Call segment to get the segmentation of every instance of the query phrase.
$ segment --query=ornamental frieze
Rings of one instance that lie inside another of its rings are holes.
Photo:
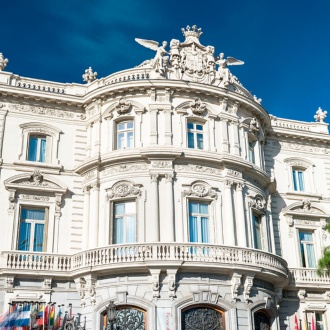
[[[217,199],[217,194],[215,190],[211,189],[211,187],[205,183],[200,181],[192,184],[189,188],[189,189],[184,190],[182,193],[183,196],[188,196],[205,197],[209,197],[213,199]]]
[[[92,172],[88,172],[84,177],[84,182],[85,182],[95,177],[96,177],[96,171],[90,171]]]
[[[209,167],[198,165],[194,165],[189,164],[185,165],[175,165],[175,171],[180,172],[186,171],[191,172],[200,172],[208,174],[212,174],[221,175],[222,173],[222,171],[220,169]]]
[[[135,172],[148,169],[148,166],[145,164],[124,164],[122,165],[110,167],[105,170],[101,172],[101,176],[104,177],[112,174],[128,172]]]
[[[326,154],[330,154],[330,149],[328,148],[322,148],[314,146],[306,145],[295,143],[286,142],[272,141],[267,141],[267,145],[271,145],[270,146],[279,148],[284,149],[300,151],[312,153]]]
[[[34,106],[18,104],[9,104],[9,109],[15,110],[17,111],[31,113],[41,115],[56,117],[61,118],[72,118],[74,117],[74,113],[62,110],[52,109],[47,108],[38,106]]]
[[[19,197],[21,199],[29,200],[42,201],[49,201],[49,197],[45,196],[33,195],[24,194],[20,194]]]
[[[154,168],[172,168],[172,162],[170,161],[152,161],[151,166]]]

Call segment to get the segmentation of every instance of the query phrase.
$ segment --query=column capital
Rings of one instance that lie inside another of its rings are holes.
[[[230,180],[226,180],[225,179],[224,184],[225,189],[230,189],[234,183],[234,181]]]
[[[236,185],[236,190],[238,191],[242,191],[245,185],[245,184],[241,182],[237,182]]]
[[[159,174],[157,173],[153,173],[155,174],[150,174],[151,182],[158,182]]]
[[[165,175],[166,182],[168,182],[172,183],[174,176],[173,174],[167,173]]]

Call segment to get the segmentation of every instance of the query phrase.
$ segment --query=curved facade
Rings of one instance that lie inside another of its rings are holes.
[[[4,312],[8,303],[31,301],[42,303],[54,302],[73,305],[73,309],[86,317],[86,329],[103,329],[107,323],[106,306],[113,300],[117,308],[117,326],[126,327],[129,321],[138,329],[201,329],[206,319],[212,329],[283,329],[294,326],[294,313],[303,321],[312,322],[312,317],[327,330],[329,291],[329,278],[316,276],[316,263],[329,239],[325,228],[329,212],[328,140],[327,126],[322,119],[315,123],[295,122],[270,116],[261,105],[261,100],[250,94],[227,68],[232,58],[216,57],[212,46],[203,47],[199,42],[200,31],[195,27],[183,30],[185,41],[171,40],[169,56],[164,53],[166,45],[156,48],[156,57],[136,67],[98,80],[86,69],[87,84],[63,84],[24,78],[5,71],[0,71],[0,151],[1,199],[0,216],[2,220],[0,298]],[[142,44],[148,40],[137,39]]]

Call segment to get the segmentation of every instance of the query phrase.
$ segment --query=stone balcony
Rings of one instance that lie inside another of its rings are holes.
[[[299,287],[299,286],[308,287],[308,286],[313,287],[329,287],[330,283],[330,276],[326,275],[319,276],[316,269],[298,268],[292,268],[290,269],[289,270],[289,285]]]
[[[274,282],[282,282],[287,279],[288,273],[287,264],[285,260],[273,254],[253,249],[215,245],[188,243],[151,243],[137,244],[114,245],[88,250],[72,255],[66,255],[20,251],[4,251],[1,255],[1,275],[22,275],[26,276],[33,275],[61,277],[76,277],[88,273],[94,273],[98,276],[108,272],[117,273],[126,272],[130,269],[143,272],[148,271],[149,267],[164,269],[175,267],[181,271],[188,270],[194,270],[210,272],[215,271],[219,273],[230,274],[234,272],[254,272],[256,277],[270,280]]]

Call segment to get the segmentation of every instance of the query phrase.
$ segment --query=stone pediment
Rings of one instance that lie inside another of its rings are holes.
[[[296,214],[297,216],[320,217],[325,218],[329,217],[329,214],[328,214],[318,205],[307,199],[302,200],[304,201],[297,202],[292,204],[288,206],[282,210],[283,215],[294,215]]]
[[[16,189],[29,190],[40,190],[49,192],[60,193],[64,194],[67,190],[67,187],[61,183],[55,180],[47,175],[42,174],[39,170],[35,170],[32,174],[27,174],[27,173],[14,176],[4,181],[4,186],[5,184],[6,189],[13,189],[18,190]]]

